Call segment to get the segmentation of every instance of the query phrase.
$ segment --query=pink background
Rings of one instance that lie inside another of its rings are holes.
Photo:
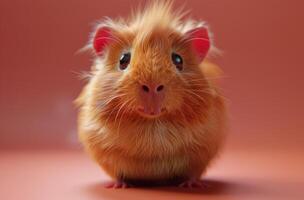
[[[25,176],[22,170],[24,166],[28,169],[37,169],[34,174],[28,174],[28,179],[35,177],[29,187],[38,187],[44,193],[49,194],[48,187],[55,186],[54,193],[61,191],[71,184],[69,180],[77,183],[77,176],[81,170],[94,171],[93,173],[80,175],[82,181],[97,177],[100,172],[94,164],[81,154],[76,156],[68,153],[58,154],[41,153],[42,149],[53,150],[81,149],[77,140],[76,127],[76,110],[72,103],[85,83],[77,78],[77,73],[90,68],[91,60],[90,55],[76,53],[86,42],[94,21],[104,16],[114,17],[119,15],[126,16],[132,7],[136,6],[141,1],[111,0],[75,0],[71,1],[35,0],[0,0],[0,145],[1,153],[0,167],[3,192],[10,198],[13,193],[8,189],[19,188],[16,184],[19,180],[19,176]],[[181,5],[186,1],[186,8],[191,9],[193,17],[206,20],[214,33],[216,45],[225,53],[214,61],[222,67],[225,73],[222,83],[231,113],[231,127],[225,152],[219,166],[211,174],[222,178],[231,175],[233,181],[240,181],[240,185],[247,184],[241,180],[250,175],[269,180],[268,186],[275,187],[272,191],[292,191],[293,185],[303,185],[304,151],[304,76],[304,25],[303,0],[269,0],[265,1],[235,0],[226,1],[214,0],[177,0],[175,5]],[[48,176],[48,172],[54,170],[53,166],[59,166],[65,161],[64,169],[69,169],[56,176],[65,175],[69,176],[58,187],[55,176]],[[232,194],[258,194],[250,188],[236,187],[231,190],[241,192]],[[113,193],[95,191],[97,200],[101,196],[116,197]],[[42,199],[42,197],[22,195],[23,199]],[[264,188],[264,181],[256,182],[248,181]],[[37,184],[48,179],[47,185]],[[90,192],[96,190],[96,186],[89,187]],[[19,152],[15,157],[8,152]],[[304,196],[299,188],[299,196]],[[283,194],[273,192],[279,197]],[[69,165],[80,168],[68,168]],[[296,194],[295,190],[289,194]],[[40,161],[46,164],[41,166]],[[85,163],[86,167],[81,167]]]
[[[104,16],[114,17],[120,15],[124,16],[129,13],[130,8],[137,5],[136,1],[113,0],[109,1],[59,1],[9,0],[2,0],[0,4],[0,18],[1,22],[0,43],[0,148],[31,147],[51,147],[55,146],[70,147],[77,145],[76,132],[76,110],[73,106],[72,102],[78,94],[84,82],[77,79],[77,73],[89,69],[91,62],[91,55],[75,53],[86,43],[92,23]],[[206,20],[214,33],[216,45],[225,53],[215,61],[225,70],[226,77],[222,80],[226,96],[230,99],[229,104],[231,112],[231,133],[239,138],[266,137],[270,140],[277,140],[283,138],[295,142],[303,141],[304,119],[303,115],[304,107],[303,76],[304,68],[303,49],[304,41],[303,14],[302,9],[304,5],[301,1],[260,1],[236,0],[230,1],[199,0],[195,1],[187,1],[186,7],[191,9],[193,17]],[[181,5],[183,1],[177,1],[176,5]]]

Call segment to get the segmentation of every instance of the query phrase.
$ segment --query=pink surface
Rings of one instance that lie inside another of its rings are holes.
[[[104,184],[108,182],[109,178],[84,154],[76,151],[37,151],[15,152],[4,152],[0,153],[0,178],[1,176],[0,189],[1,199],[11,200],[20,199],[26,200],[71,199],[75,200],[82,199],[94,199],[98,200],[109,199],[160,199],[213,199],[231,199],[235,200],[240,199],[268,199],[282,199],[283,200],[288,199],[299,200],[304,198],[303,185],[304,176],[303,172],[304,164],[303,156],[300,150],[290,146],[285,146],[285,150],[282,149],[273,151],[273,148],[251,148],[246,150],[237,148],[230,147],[212,167],[204,178],[207,188],[200,190],[182,189],[171,187],[143,188],[113,189],[108,189],[104,188]]]

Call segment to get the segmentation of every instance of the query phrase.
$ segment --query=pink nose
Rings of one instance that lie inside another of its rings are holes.
[[[148,85],[144,84],[143,86],[142,84],[142,90],[147,93],[158,93],[162,91],[163,91],[164,87],[163,85],[158,85],[154,86],[152,85]]]
[[[144,113],[148,115],[157,115],[161,113],[163,98],[164,100],[164,85],[160,84],[142,84],[141,87],[140,92],[142,101],[142,105]]]

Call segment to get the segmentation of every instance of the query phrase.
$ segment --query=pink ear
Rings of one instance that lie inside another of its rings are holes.
[[[186,33],[187,37],[188,40],[190,41],[193,48],[193,49],[201,61],[202,60],[203,60],[207,54],[210,47],[210,41],[207,28],[203,27],[199,27],[191,30]]]
[[[106,27],[101,27],[101,28],[97,30],[93,40],[93,46],[95,50],[95,52],[99,55],[101,55],[103,52],[105,48],[109,43],[112,39],[113,36],[112,36],[110,28]]]

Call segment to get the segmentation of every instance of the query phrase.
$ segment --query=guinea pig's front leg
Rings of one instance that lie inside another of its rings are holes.
[[[189,179],[185,181],[180,184],[179,183],[179,187],[186,188],[206,188],[207,186],[201,179],[197,178],[189,178]]]
[[[131,187],[131,185],[123,181],[119,180],[115,181],[109,183],[105,185],[105,188],[109,188],[120,189],[122,188],[123,189]]]

